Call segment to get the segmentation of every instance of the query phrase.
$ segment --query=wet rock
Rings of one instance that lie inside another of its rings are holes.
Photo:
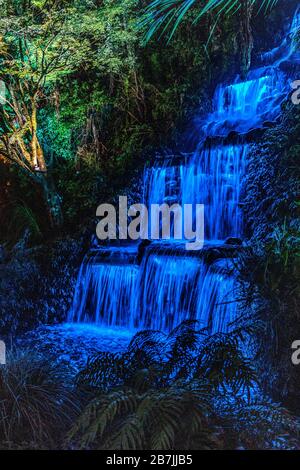
[[[166,185],[167,186],[170,188],[174,188],[178,186],[178,182],[175,180],[171,180],[167,182]]]
[[[228,135],[227,140],[230,142],[236,142],[239,136],[238,132],[234,131],[230,131]]]
[[[178,202],[178,200],[177,196],[168,196],[163,199],[164,204],[165,203],[171,205]]]
[[[263,123],[263,127],[266,128],[272,128],[276,126],[276,122],[270,121],[264,121]]]
[[[236,237],[229,237],[225,240],[224,244],[227,245],[241,246],[243,243],[243,242],[240,238]]]
[[[259,128],[257,129],[251,129],[246,135],[246,141],[249,142],[255,142],[259,141],[262,137],[266,130],[267,129]]]
[[[141,241],[138,247],[137,262],[139,264],[141,264],[143,257],[145,253],[146,248],[151,244],[151,240],[146,239]]]

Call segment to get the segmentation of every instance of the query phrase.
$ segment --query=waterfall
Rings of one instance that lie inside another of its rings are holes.
[[[270,64],[274,67],[279,67],[281,63],[291,60],[295,62],[300,62],[300,55],[295,48],[295,39],[300,27],[300,8],[298,8],[293,18],[293,20],[289,29],[281,44],[270,51],[266,52],[261,55],[261,62],[266,65],[270,65]]]
[[[141,314],[140,318],[143,328],[149,328],[158,330],[169,331],[176,326],[182,321],[186,319],[195,317],[198,284],[200,280],[204,267],[201,261],[193,258],[150,254],[150,256],[145,258],[141,267],[140,283],[141,287],[138,302],[140,306]]]
[[[136,295],[136,289],[138,273],[138,267],[131,264],[96,264],[94,258],[87,258],[83,262],[78,276],[72,308],[69,314],[69,320],[72,322],[84,322],[102,324],[110,326],[114,326],[133,327],[133,320],[130,316],[131,308],[131,304]]]
[[[171,330],[184,320],[191,319],[198,320],[200,328],[208,328],[210,332],[225,331],[229,322],[235,319],[236,304],[233,302],[234,280],[227,268],[220,266],[217,262],[207,267],[203,260],[181,256],[174,256],[160,255],[151,253],[149,257],[144,260],[141,270],[138,302],[140,306],[139,321],[143,328],[167,331]]]
[[[207,328],[211,333],[228,330],[228,326],[238,315],[236,284],[232,267],[225,257],[224,242],[228,237],[243,238],[243,223],[241,209],[241,195],[243,178],[246,172],[249,145],[243,136],[252,129],[263,127],[266,121],[274,121],[279,116],[282,102],[288,95],[290,76],[280,67],[286,60],[298,63],[299,58],[294,49],[294,39],[300,24],[300,10],[298,9],[286,36],[280,46],[262,55],[261,66],[250,71],[246,80],[236,78],[233,83],[219,84],[213,98],[213,111],[206,116],[199,119],[199,146],[193,155],[184,154],[176,158],[158,160],[152,167],[145,170],[143,184],[144,202],[155,203],[205,204],[205,237],[207,246],[199,253],[193,256],[183,251],[179,241],[170,240],[168,246],[163,241],[151,243],[144,251],[142,257],[135,243],[131,246],[99,247],[95,256],[90,254],[85,258],[78,276],[73,305],[68,318],[72,322],[86,322],[130,329],[151,329],[169,331],[185,319],[197,319],[201,328]],[[240,135],[235,144],[228,137],[232,131]],[[214,259],[203,255],[209,252],[214,252]]]
[[[70,320],[76,322],[112,326],[170,331],[185,319],[194,319],[199,321],[199,327],[208,328],[210,332],[225,331],[228,324],[235,316],[236,305],[232,300],[234,289],[234,279],[230,276],[229,269],[217,262],[207,267],[202,259],[178,255],[174,256],[152,252],[144,258],[140,270],[137,265],[129,265],[92,264],[90,259],[83,263],[78,277]]]
[[[229,324],[234,321],[237,316],[237,306],[235,297],[236,285],[234,277],[231,274],[231,270],[224,267],[223,263],[216,262],[209,267],[203,279],[203,283],[199,287],[197,302],[197,309],[195,317],[199,322],[202,327],[207,327],[211,333],[222,332],[227,331]]]
[[[216,136],[216,135],[227,136],[230,131],[235,131],[242,134],[245,133],[251,129],[261,127],[264,121],[276,119],[280,112],[280,106],[285,94],[287,85],[284,74],[280,70],[269,67],[264,67],[249,73],[248,80],[228,85],[218,85],[213,101],[214,111],[207,117],[202,129],[205,135]]]
[[[229,236],[242,237],[242,220],[240,208],[241,179],[245,172],[246,158],[248,149],[248,145],[220,145],[215,147],[209,146],[196,153],[188,161],[176,166],[169,162],[157,165],[148,170],[144,179],[145,194],[148,205],[152,203],[176,202],[182,205],[187,204],[195,204],[200,201],[205,205],[205,239],[212,241],[223,240]]]

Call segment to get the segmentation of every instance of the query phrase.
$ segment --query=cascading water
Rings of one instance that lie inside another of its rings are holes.
[[[241,212],[239,207],[241,187],[241,179],[245,172],[246,158],[248,149],[247,145],[220,145],[214,147],[210,146],[202,150],[187,161],[177,166],[166,163],[162,166],[158,164],[147,171],[144,181],[147,204],[166,202],[170,203],[191,204],[201,203],[205,205],[205,239],[212,241],[223,240],[227,237],[232,236],[240,237],[242,233],[242,221]]]
[[[116,325],[126,327],[133,327],[133,321],[130,317],[132,299],[136,297],[136,292],[138,272],[138,267],[131,264],[111,264],[105,263],[101,264],[95,263],[95,260],[88,258],[83,263],[80,269],[75,290],[73,308],[70,314],[72,321],[102,324],[112,326]]]
[[[236,79],[233,84],[222,84],[218,86],[213,99],[213,111],[199,122],[199,147],[193,156],[184,155],[179,162],[174,159],[157,162],[152,168],[145,170],[144,185],[144,198],[147,203],[205,204],[205,239],[214,247],[220,247],[227,237],[243,237],[242,215],[240,209],[242,180],[246,170],[246,163],[249,147],[243,140],[243,135],[252,129],[263,127],[265,121],[275,120],[279,115],[282,101],[288,94],[290,77],[280,67],[286,60],[298,63],[299,58],[294,49],[294,39],[300,24],[300,9],[295,15],[291,26],[282,44],[260,58],[263,66],[250,71],[246,81]],[[169,331],[183,320],[192,318],[198,320],[200,327],[208,328],[210,332],[225,331],[237,315],[235,283],[231,268],[226,259],[219,259],[209,263],[203,256],[189,256],[178,249],[178,242],[170,240],[169,249],[164,249],[163,242],[151,243],[145,252],[140,265],[137,256],[133,257],[127,247],[110,249],[113,256],[103,259],[99,248],[97,257],[88,256],[83,263],[78,277],[73,304],[69,317],[70,322],[92,322],[98,324],[138,329],[148,328]],[[224,139],[232,132],[240,134],[239,143],[220,142],[220,137]],[[222,258],[222,249],[217,257]]]
[[[162,255],[155,254],[151,254],[145,258],[141,267],[140,284],[140,293],[137,298],[141,313],[140,318],[140,323],[143,328],[149,328],[159,330],[169,331],[176,326],[182,321],[195,316],[197,297],[197,290],[204,266],[201,260],[193,258]]]
[[[139,293],[136,303],[141,306],[139,310],[136,306],[135,311],[139,311],[138,327],[167,331],[171,330],[184,320],[191,319],[198,320],[200,328],[208,328],[210,332],[225,331],[228,324],[236,317],[236,305],[233,300],[234,280],[230,273],[230,267],[225,264],[220,265],[218,261],[209,266],[201,259],[191,257],[163,255],[154,252],[144,258],[140,273],[139,284]]]
[[[248,75],[248,80],[228,85],[221,85],[217,88],[214,99],[214,111],[206,118],[205,123],[202,123],[202,132],[207,136],[227,136],[230,131],[235,131],[239,133],[245,133],[251,129],[261,127],[264,121],[276,119],[280,111],[280,105],[286,91],[287,85],[284,73],[277,69],[271,68],[265,68],[257,69]]]
[[[237,306],[235,296],[235,280],[231,273],[230,267],[225,263],[220,262],[216,262],[208,267],[202,282],[198,288],[197,305],[197,309],[195,317],[199,322],[200,326],[207,327],[211,333],[222,332],[226,331],[230,323],[236,319],[237,315]]]
[[[291,60],[294,62],[300,62],[300,55],[295,46],[295,39],[300,27],[300,8],[298,8],[295,14],[291,25],[287,33],[282,42],[279,46],[274,48],[270,51],[265,52],[261,56],[261,61],[264,65],[268,65],[272,64],[273,67],[279,67],[281,63]]]

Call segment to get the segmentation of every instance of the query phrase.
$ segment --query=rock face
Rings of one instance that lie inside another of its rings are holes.
[[[226,245],[230,245],[241,246],[243,243],[241,238],[235,237],[229,237],[225,240],[224,244]]]
[[[0,265],[0,328],[2,336],[16,334],[32,328],[42,323],[54,323],[65,321],[71,304],[78,270],[85,248],[84,242],[66,238],[48,246],[41,246],[30,249],[22,247],[17,248],[3,256]]]

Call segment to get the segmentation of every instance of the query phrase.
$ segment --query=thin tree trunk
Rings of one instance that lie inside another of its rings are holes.
[[[253,46],[253,39],[251,27],[251,21],[253,10],[253,3],[249,0],[245,0],[242,2],[241,13],[241,31],[240,29],[241,37],[241,43],[242,41],[241,48],[241,74],[244,79],[248,72],[251,65],[251,57]]]
[[[38,93],[37,91],[30,97],[30,86],[24,81],[28,93],[30,98],[30,106],[29,99],[25,101],[21,83],[19,82],[20,94],[16,96],[15,91],[12,85],[9,88],[11,99],[11,106],[15,115],[10,115],[3,107],[1,115],[5,122],[9,132],[1,136],[0,145],[0,154],[4,159],[10,163],[14,163],[20,167],[33,181],[41,187],[48,213],[48,217],[50,228],[58,228],[62,226],[63,222],[63,217],[60,197],[56,191],[53,179],[46,162],[43,150],[39,141],[37,116],[38,112]]]
[[[60,228],[63,223],[63,215],[61,205],[61,201],[60,197],[55,188],[54,182],[51,174],[47,173],[40,173],[39,178],[43,192],[44,198],[48,213],[48,217],[50,224],[50,228]]]
[[[47,168],[43,150],[40,144],[37,133],[37,112],[35,100],[33,98],[32,103],[31,126],[32,135],[31,146],[35,174],[38,174],[38,179],[41,183],[43,191],[45,203],[48,211],[48,216],[51,228],[59,228],[63,223],[63,217],[60,198],[56,191],[54,182],[52,176]]]

